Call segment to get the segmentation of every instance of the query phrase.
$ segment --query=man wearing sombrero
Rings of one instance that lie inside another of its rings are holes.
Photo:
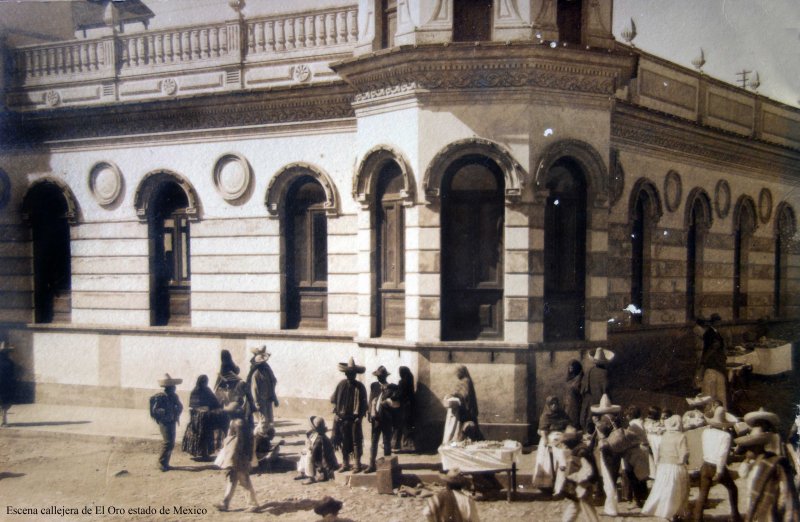
[[[738,489],[727,466],[728,460],[733,438],[731,434],[737,418],[726,412],[724,406],[719,406],[715,409],[713,417],[707,419],[708,428],[702,434],[703,463],[700,469],[700,483],[698,496],[695,502],[693,517],[696,522],[703,520],[703,513],[710,489],[716,483],[723,485],[728,491],[732,521],[737,522],[742,521],[738,508]]]
[[[581,392],[583,397],[580,422],[584,431],[589,431],[589,425],[591,421],[591,414],[590,410],[591,406],[598,404],[602,396],[609,393],[608,376],[608,366],[614,358],[616,354],[612,351],[599,346],[590,356],[595,365],[585,373],[581,388]]]
[[[717,328],[722,319],[719,314],[713,313],[709,319],[703,338],[703,352],[701,358],[701,366],[703,370],[702,389],[702,394],[719,400],[726,409],[728,408],[727,391],[727,358],[724,341]]]
[[[150,397],[150,414],[159,426],[163,441],[158,463],[161,471],[168,471],[170,467],[169,463],[176,437],[176,425],[179,421],[183,406],[176,392],[176,386],[182,383],[182,379],[172,378],[168,373],[157,382],[164,390]]]
[[[376,462],[379,442],[381,435],[383,438],[383,451],[384,457],[391,455],[391,445],[393,430],[393,415],[392,411],[396,403],[397,386],[388,383],[387,378],[390,374],[382,364],[373,374],[378,379],[370,385],[368,419],[371,424],[371,446],[370,461],[366,473],[376,472]]]
[[[352,469],[355,474],[362,471],[361,457],[363,453],[363,441],[362,420],[367,411],[368,406],[366,388],[362,383],[356,380],[356,375],[365,373],[365,366],[356,365],[351,356],[348,363],[338,363],[338,369],[345,374],[345,378],[339,382],[331,398],[333,404],[334,422],[334,435],[333,440],[335,448],[341,446],[343,463],[339,471],[348,471]],[[355,466],[351,469],[350,462],[350,453],[354,454]]]
[[[767,447],[771,442],[770,434],[757,425],[748,435],[735,439],[737,453],[745,453],[745,460],[739,469],[740,476],[747,477],[748,490],[746,497],[746,521],[767,521],[778,520],[795,521],[800,519],[800,502],[794,482],[790,463],[787,458],[768,451]]]
[[[250,349],[253,354],[250,362],[251,366],[246,381],[248,389],[253,399],[254,411],[255,432],[258,438],[266,437],[267,430],[274,425],[273,405],[278,407],[279,403],[275,390],[277,380],[268,362],[271,354],[267,350],[266,345]]]

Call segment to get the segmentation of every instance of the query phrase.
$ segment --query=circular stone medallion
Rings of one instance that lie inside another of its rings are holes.
[[[717,216],[721,219],[726,218],[729,212],[731,204],[731,197],[730,186],[726,180],[720,179],[717,183],[715,189],[715,204]]]
[[[243,156],[233,153],[222,155],[216,162],[213,174],[213,180],[217,189],[225,200],[230,201],[234,201],[242,197],[249,189],[252,177],[252,173],[249,165],[247,161]]]
[[[90,189],[97,202],[102,206],[107,206],[111,205],[116,201],[120,194],[122,189],[122,177],[118,168],[113,164],[109,162],[100,162],[95,165],[90,172],[89,183]]]
[[[682,194],[682,184],[680,176],[676,171],[669,171],[666,176],[664,183],[665,202],[667,209],[671,212],[676,211],[679,207]]]
[[[772,195],[769,189],[765,188],[762,188],[759,194],[758,207],[759,216],[761,220],[764,224],[768,223],[770,219],[772,211]]]

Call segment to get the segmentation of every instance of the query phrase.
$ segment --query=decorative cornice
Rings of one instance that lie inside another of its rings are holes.
[[[174,99],[151,102],[119,104],[99,107],[65,108],[22,114],[9,114],[7,125],[16,132],[4,135],[4,139],[17,141],[3,144],[21,146],[62,139],[82,139],[206,129],[354,118],[352,90],[340,81],[323,86],[299,86],[248,93],[215,94],[186,99]]]
[[[477,46],[472,44],[458,44],[418,46],[406,46],[332,64],[332,68],[358,92],[354,101],[363,102],[418,91],[459,90],[504,88],[537,88],[612,96],[616,89],[630,77],[632,62],[628,56],[611,55],[571,49],[552,49],[546,46],[533,44],[506,45],[491,43]]]
[[[769,172],[784,176],[788,174],[800,177],[800,152],[784,147],[730,134],[726,132],[701,126],[679,118],[643,108],[617,103],[612,119],[611,132],[612,146],[619,146],[628,144],[639,150],[643,149],[658,150],[666,152],[673,156],[677,153],[686,157],[718,165],[725,164],[736,168],[756,170],[760,173]]]

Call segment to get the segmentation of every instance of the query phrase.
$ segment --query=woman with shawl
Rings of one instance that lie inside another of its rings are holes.
[[[583,368],[581,364],[578,360],[573,359],[568,362],[567,383],[564,401],[564,409],[569,419],[572,426],[577,428],[580,424],[581,407],[583,396],[582,388],[583,384]]]
[[[652,489],[642,509],[642,514],[664,518],[670,520],[677,516],[684,517],[688,515],[688,505],[690,482],[687,467],[689,453],[687,438],[682,431],[682,421],[680,415],[673,415],[664,421],[665,432],[662,436],[658,457],[656,475]]]
[[[452,441],[461,441],[463,437],[463,423],[468,422],[473,422],[475,426],[475,432],[477,439],[483,439],[479,429],[478,418],[478,405],[473,383],[466,366],[461,365],[456,368],[455,374],[457,379],[453,392],[445,397],[445,405],[448,409],[445,424],[445,430],[442,445],[446,445]]]
[[[185,432],[182,444],[182,450],[194,456],[204,460],[215,451],[214,436],[214,430],[219,424],[220,417],[224,417],[220,411],[221,405],[216,396],[208,386],[208,376],[200,375],[197,380],[195,386],[190,395],[190,420]]]
[[[399,369],[399,377],[397,399],[401,406],[393,411],[395,422],[393,434],[393,450],[398,451],[409,451],[413,452],[416,448],[414,439],[415,425],[415,394],[414,377],[409,368],[402,365]]]
[[[538,431],[540,439],[537,449],[533,475],[533,486],[540,489],[549,489],[554,488],[558,489],[563,479],[563,474],[556,475],[555,470],[563,466],[564,456],[558,446],[562,440],[564,430],[572,423],[557,397],[551,395],[546,398],[544,408],[539,420]]]

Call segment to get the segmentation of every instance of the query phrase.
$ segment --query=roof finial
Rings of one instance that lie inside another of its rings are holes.
[[[754,77],[749,83],[748,86],[757,92],[758,89],[760,85],[760,80],[759,73],[755,70]]]
[[[623,29],[621,35],[627,44],[631,45],[632,47],[636,47],[632,42],[637,35],[636,26],[632,17],[630,21],[630,26]]]
[[[702,73],[702,69],[706,62],[704,55],[704,52],[702,48],[700,48],[700,52],[699,56],[695,57],[692,61],[693,66],[700,72]]]

